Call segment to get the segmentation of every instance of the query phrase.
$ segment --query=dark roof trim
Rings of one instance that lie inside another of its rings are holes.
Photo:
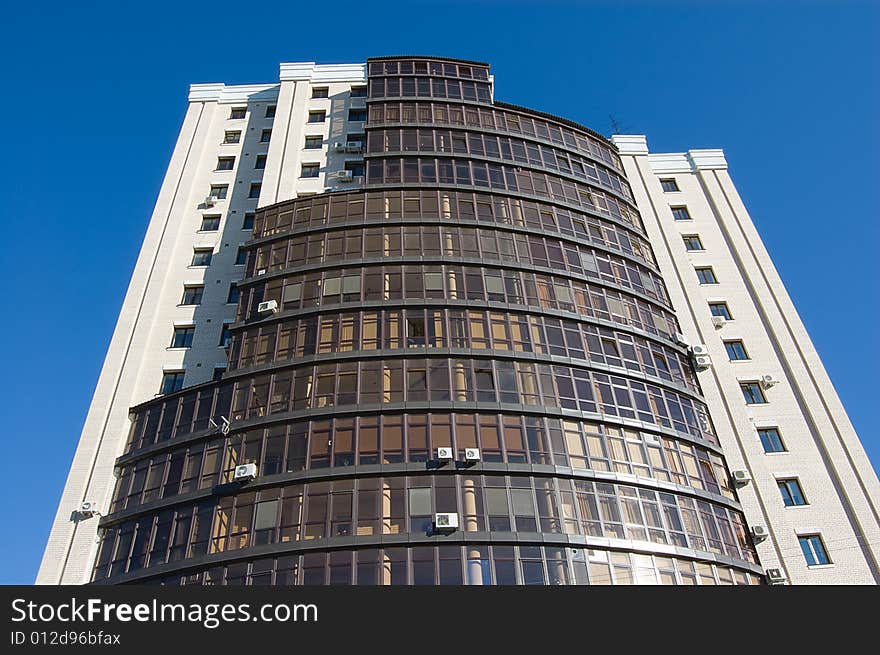
[[[461,59],[429,55],[398,55],[394,56],[368,57],[366,62],[406,59],[421,59],[452,62],[486,67],[490,67],[490,63]]]
[[[584,132],[603,141],[606,144],[612,147],[616,153],[617,148],[609,139],[596,131],[571,120],[547,113],[525,107],[499,101],[495,100],[493,105],[497,107],[513,110],[545,118],[565,125]]]

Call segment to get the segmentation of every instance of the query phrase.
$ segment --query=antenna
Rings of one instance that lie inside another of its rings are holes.
[[[625,134],[631,131],[633,129],[627,124],[623,124],[619,121],[615,115],[609,113],[609,122],[612,129],[612,134]]]
[[[613,114],[609,114],[609,120],[612,130],[612,134],[620,134],[620,127],[619,123],[616,118]]]

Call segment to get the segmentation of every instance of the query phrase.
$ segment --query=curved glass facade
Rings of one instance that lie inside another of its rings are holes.
[[[229,351],[229,369],[221,380],[156,399],[132,409],[132,426],[110,512],[102,520],[102,540],[93,578],[97,582],[155,582],[181,584],[746,584],[758,582],[760,570],[686,350],[676,342],[677,322],[614,146],[576,123],[493,101],[488,66],[441,58],[370,59],[365,187],[284,202],[258,210]],[[256,463],[258,476],[244,485],[232,480],[236,465]],[[456,513],[459,529],[439,533],[433,523],[437,513]],[[258,310],[264,301],[276,301],[278,312],[266,315]],[[438,448],[452,448],[453,462],[438,461]],[[465,449],[479,449],[478,461],[465,461]]]

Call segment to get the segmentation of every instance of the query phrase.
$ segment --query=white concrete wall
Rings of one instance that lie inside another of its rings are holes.
[[[783,284],[731,180],[722,150],[694,150],[687,153],[649,154],[644,136],[615,136],[624,164],[683,330],[690,343],[707,344],[714,366],[698,375],[730,468],[749,470],[753,481],[738,490],[749,524],[767,526],[771,536],[757,546],[762,566],[782,568],[792,584],[877,584],[880,580],[877,563],[880,558],[880,484]],[[798,535],[820,533],[832,564],[808,568],[797,539]],[[756,380],[770,374],[779,382],[765,391],[767,404],[746,405],[738,382]],[[809,505],[785,508],[777,483],[782,478],[798,478]],[[765,454],[756,431],[762,427],[778,427],[788,452]],[[709,301],[726,301],[734,318],[718,329],[712,324]],[[742,339],[750,358],[744,361],[729,362],[723,341]],[[712,285],[699,285],[694,267],[711,265],[719,283]],[[688,253],[681,236],[697,234],[705,250]],[[692,220],[674,221],[671,208],[686,205]],[[663,192],[660,179],[675,178],[680,192]]]
[[[352,190],[358,188],[356,184],[333,179],[331,173],[344,169],[346,161],[363,161],[363,155],[338,152],[332,147],[335,142],[345,142],[347,135],[364,133],[364,122],[348,122],[349,109],[366,107],[365,98],[350,98],[351,87],[366,86],[366,64],[318,65],[311,63],[281,64],[281,80],[275,130],[270,148],[264,187],[260,199],[260,206],[270,205],[305,194],[322,193],[325,189]],[[322,166],[318,178],[300,178],[302,163],[318,163]],[[305,136],[321,136],[324,142],[321,149],[304,149]],[[328,119],[323,123],[307,123],[310,111],[325,111]],[[328,98],[312,98],[312,91],[314,87],[328,88]]]
[[[159,392],[164,370],[185,370],[184,387],[211,380],[215,366],[226,366],[226,353],[219,344],[223,323],[232,321],[236,306],[227,303],[230,284],[242,277],[245,266],[235,264],[238,248],[252,233],[241,228],[245,215],[261,204],[269,204],[305,193],[323,192],[326,187],[356,189],[355,185],[326,179],[326,171],[343,169],[346,161],[363,157],[332,151],[332,143],[350,133],[362,133],[364,123],[348,123],[348,108],[365,106],[363,99],[349,99],[351,87],[365,84],[365,64],[322,66],[307,64],[281,64],[281,84],[233,86],[218,84],[193,85],[190,90],[189,105],[120,313],[52,527],[36,582],[40,584],[81,584],[89,581],[96,551],[98,517],[80,519],[74,513],[83,501],[94,501],[105,510],[109,505],[115,483],[114,460],[121,454],[129,432],[129,407],[151,399]],[[170,348],[175,325],[195,325],[192,348]],[[185,284],[204,284],[204,298],[199,306],[179,306]],[[208,208],[203,202],[214,184],[229,184],[228,197]],[[194,247],[214,249],[210,267],[191,267]],[[322,172],[318,179],[298,179],[303,160],[319,162]],[[302,151],[305,134],[320,134],[326,138],[323,149]],[[200,232],[203,214],[221,216],[217,232]],[[306,124],[309,109],[326,109],[329,118],[323,124]],[[234,169],[226,171],[215,170],[219,157],[235,156]],[[311,99],[311,86],[328,86],[330,99]],[[239,144],[223,144],[226,131],[241,130]],[[245,119],[230,119],[232,107],[246,107]],[[259,198],[249,198],[251,183],[262,183]],[[268,155],[265,170],[253,167],[259,154]],[[273,130],[269,143],[259,142],[264,128]],[[276,105],[276,118],[266,118],[266,108]]]

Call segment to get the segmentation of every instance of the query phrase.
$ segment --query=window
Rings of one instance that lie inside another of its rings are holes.
[[[726,302],[715,302],[709,304],[710,311],[712,316],[722,317],[727,320],[733,320]]]
[[[182,371],[168,371],[163,373],[163,377],[160,390],[160,394],[165,394],[172,393],[179,390],[183,387],[183,382],[185,373]]]
[[[328,98],[329,91],[328,87],[313,87],[312,92],[312,98]]]
[[[234,166],[235,157],[219,157],[216,167],[216,170],[221,171],[228,170],[232,170]]]
[[[216,382],[221,380],[222,376],[226,371],[226,366],[220,366],[218,367],[214,367],[212,381]]]
[[[193,252],[193,256],[191,266],[209,266],[211,262],[213,249],[209,248],[196,248]]]
[[[687,251],[696,251],[705,250],[698,235],[685,235],[683,239]]]
[[[210,190],[210,195],[211,197],[219,200],[226,199],[228,191],[228,185],[211,185]]]
[[[248,197],[252,199],[259,198],[261,189],[261,183],[251,183],[249,191],[249,195]]]
[[[307,123],[320,123],[325,122],[326,118],[326,111],[310,111],[309,113]]]
[[[661,179],[660,181],[663,192],[676,192],[680,190],[675,179],[673,177],[668,179]]]
[[[740,385],[746,404],[761,404],[767,402],[759,383],[755,382],[748,382],[746,383],[741,383]]]
[[[192,285],[190,286],[185,286],[183,296],[181,303],[183,305],[198,305],[201,303],[204,289],[204,285]]]
[[[798,537],[801,548],[808,566],[826,565],[831,563],[823,543],[820,535],[816,534],[814,535],[804,535]]]
[[[763,428],[758,430],[758,434],[762,444],[765,453],[771,453],[786,452],[786,448],[783,443],[779,432],[777,428]]]
[[[267,143],[270,141],[272,130],[270,129],[266,129],[262,130],[261,135],[260,142],[263,143]]]
[[[247,251],[243,248],[239,247],[236,258],[235,265],[245,265],[247,258]]]
[[[321,149],[323,142],[323,136],[306,136],[304,148],[307,149]]]
[[[360,294],[361,290],[361,280],[360,275],[347,275],[342,278],[342,294]]]
[[[337,278],[325,278],[323,282],[322,293],[323,296],[338,295],[341,289],[341,278],[335,277]]]
[[[356,177],[365,175],[365,163],[362,161],[356,161],[354,162],[346,162],[344,167],[346,171],[347,170],[352,172],[352,176]]]
[[[239,301],[240,293],[239,289],[235,283],[230,285],[227,301],[228,304],[237,304]]]
[[[717,284],[717,280],[711,267],[701,267],[695,269],[699,281],[701,285],[712,284]]]
[[[353,122],[366,121],[367,119],[367,109],[351,109],[349,111],[348,120]]]
[[[731,341],[725,341],[724,344],[730,361],[740,361],[750,359],[741,340],[733,340]]]
[[[253,230],[255,217],[255,212],[246,212],[243,219],[242,230]]]
[[[188,326],[186,327],[175,327],[170,348],[191,348],[194,332],[194,326]]]
[[[803,506],[808,504],[797,479],[782,479],[777,482],[785,507],[799,506]]]
[[[212,215],[210,216],[203,216],[200,231],[216,231],[219,229],[220,219],[220,215]]]
[[[363,98],[367,97],[367,88],[368,87],[364,86],[351,87],[351,98]]]
[[[226,131],[224,137],[223,144],[239,144],[241,136],[241,131]]]
[[[436,272],[428,272],[424,274],[424,285],[425,291],[443,291],[443,274]]]
[[[267,155],[261,154],[256,156],[254,168],[257,169],[265,169],[267,159]]]
[[[220,338],[218,346],[226,347],[229,345],[231,338],[231,333],[230,329],[229,324],[223,324],[221,330]]]
[[[671,207],[671,209],[674,219],[678,221],[683,220],[691,220],[687,207],[683,206],[677,207]]]
[[[301,178],[317,178],[319,175],[319,171],[320,165],[316,163],[312,163],[308,164],[302,164]]]
[[[231,108],[230,119],[244,119],[246,116],[246,107],[239,107],[235,108]]]
[[[275,105],[271,105],[266,108],[265,118],[274,118],[276,114],[276,107]]]

